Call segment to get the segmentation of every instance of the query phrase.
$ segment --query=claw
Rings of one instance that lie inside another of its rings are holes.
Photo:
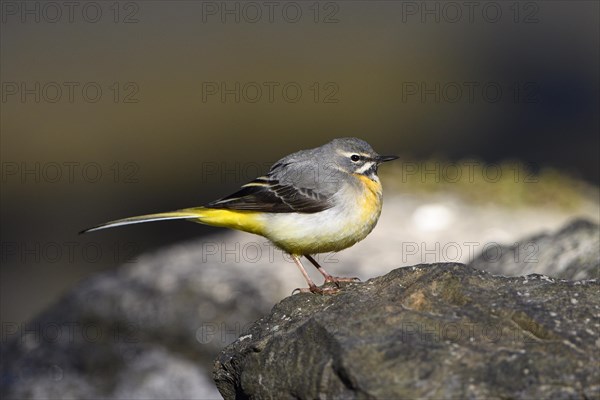
[[[296,294],[297,293],[306,293],[311,291],[307,288],[297,288],[292,291],[292,295]]]
[[[328,287],[322,288],[315,286],[307,288],[296,288],[292,293],[293,296],[296,292],[301,293],[312,293],[322,295],[331,295],[335,294],[339,292],[339,288]]]

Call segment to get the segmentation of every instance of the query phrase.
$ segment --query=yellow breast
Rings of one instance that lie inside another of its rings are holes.
[[[357,174],[352,174],[363,184],[363,194],[359,196],[359,200],[362,204],[364,219],[368,220],[372,218],[373,214],[377,214],[378,219],[382,206],[382,187],[380,182],[371,179],[363,175]]]
[[[381,213],[382,207],[382,187],[380,182],[371,179],[363,175],[353,174],[362,184],[363,188],[362,193],[357,199],[362,211],[357,223],[363,228],[358,230],[357,235],[361,240],[369,234],[375,226]]]

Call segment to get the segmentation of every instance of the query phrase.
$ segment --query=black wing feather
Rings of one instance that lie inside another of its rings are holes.
[[[208,204],[205,206],[213,208],[269,212],[274,213],[296,212],[305,213],[313,213],[322,211],[332,207],[329,200],[310,189],[298,189],[288,184],[283,184],[276,180],[268,179],[261,177],[243,186],[241,190],[226,197]]]

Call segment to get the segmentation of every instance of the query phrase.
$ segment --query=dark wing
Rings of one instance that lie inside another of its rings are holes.
[[[294,212],[305,213],[313,213],[325,210],[332,206],[329,196],[320,195],[311,189],[305,188],[296,188],[289,184],[282,184],[278,180],[268,177],[260,177],[243,186],[241,190],[231,195],[208,204],[205,207],[238,210],[258,211],[276,213]]]

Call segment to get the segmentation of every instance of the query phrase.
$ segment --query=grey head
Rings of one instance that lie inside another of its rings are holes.
[[[383,156],[374,151],[372,147],[365,141],[357,138],[349,137],[347,138],[338,138],[333,140],[322,147],[324,156],[330,157],[329,162],[333,163],[341,170],[347,173],[364,175],[372,179],[376,179],[377,168],[381,163],[394,160],[398,158],[397,156]]]
[[[349,137],[351,138],[337,138],[319,147],[311,149],[298,151],[287,156],[275,163],[269,172],[269,176],[281,182],[293,184],[297,187],[301,187],[309,189],[318,189],[324,192],[334,193],[347,178],[347,174],[358,174],[366,176],[377,181],[377,168],[381,163],[397,159],[397,156],[380,156],[365,140]]]

